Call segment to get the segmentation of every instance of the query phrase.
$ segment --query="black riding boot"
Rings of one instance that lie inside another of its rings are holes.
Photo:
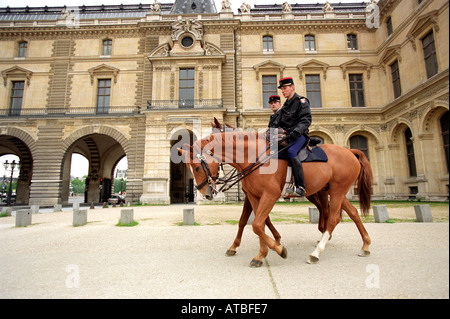
[[[288,194],[303,197],[305,194],[305,190],[304,177],[302,165],[300,159],[297,157],[293,158],[290,158],[289,161],[291,165],[295,183],[295,185],[294,189],[290,188],[286,190]]]

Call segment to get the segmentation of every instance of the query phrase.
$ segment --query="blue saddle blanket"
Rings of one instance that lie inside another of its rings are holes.
[[[298,155],[302,163],[303,162],[327,162],[328,158],[325,152],[322,148],[318,147],[314,147],[309,150],[308,147],[305,147],[300,150],[299,155]],[[278,154],[278,159],[288,160],[288,158],[285,152],[282,152]]]

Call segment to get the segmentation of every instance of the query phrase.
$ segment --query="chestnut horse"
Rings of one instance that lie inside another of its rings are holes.
[[[319,209],[319,219],[318,228],[321,233],[325,233],[327,219],[329,214],[328,193],[325,189],[316,193],[305,197]],[[238,232],[232,244],[225,254],[228,256],[233,256],[237,253],[236,249],[240,246],[244,229],[253,210],[247,196],[244,200],[243,208],[238,225]],[[363,242],[370,243],[370,238],[360,218],[356,209],[347,198],[344,198],[342,208],[355,223],[361,235]],[[211,123],[212,129],[212,133],[227,132],[235,131],[237,129],[227,123],[221,124],[215,117],[213,122]],[[272,233],[276,242],[280,244],[281,240],[281,236],[272,223],[269,215],[266,220],[266,224]],[[360,150],[350,149],[351,152],[362,162],[361,165],[370,165],[366,156]],[[370,254],[369,249],[365,250],[361,250],[359,256],[366,257]],[[371,188],[371,185],[360,185],[357,187],[367,187]],[[370,180],[373,178],[371,177],[365,180]],[[371,173],[369,168],[368,172]]]
[[[258,255],[251,261],[251,266],[261,266],[263,258],[267,256],[269,248],[273,249],[283,258],[287,258],[287,251],[285,247],[270,237],[265,232],[265,222],[275,203],[281,195],[285,183],[287,167],[287,161],[272,158],[264,163],[255,164],[255,144],[269,146],[264,134],[236,132],[228,132],[226,133],[217,133],[195,142],[191,150],[178,150],[184,155],[187,166],[191,169],[199,191],[205,198],[212,199],[216,191],[214,178],[218,175],[218,165],[209,165],[216,162],[228,163],[243,174],[253,171],[242,180],[242,187],[255,213],[255,218],[252,225],[254,233],[260,237],[260,249]],[[314,263],[318,262],[320,254],[324,249],[335,227],[340,219],[340,213],[346,194],[354,182],[358,177],[360,185],[371,185],[371,177],[370,166],[362,164],[351,151],[336,145],[320,145],[328,157],[328,163],[318,162],[304,163],[304,168],[307,196],[313,195],[327,187],[330,198],[328,215],[326,219],[326,226],[321,239],[315,250],[308,256],[308,263]],[[360,204],[363,212],[367,212],[370,206],[371,187],[360,187]],[[368,255],[370,242],[363,239],[363,255]],[[270,149],[266,148],[264,153],[268,154]]]

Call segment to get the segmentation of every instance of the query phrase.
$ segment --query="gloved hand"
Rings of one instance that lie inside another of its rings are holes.
[[[300,136],[300,134],[298,132],[294,131],[292,131],[289,136],[289,138],[293,141],[297,140]]]

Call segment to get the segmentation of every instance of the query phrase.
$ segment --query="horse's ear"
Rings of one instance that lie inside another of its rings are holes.
[[[193,149],[192,145],[185,143],[184,145],[183,143],[182,151],[188,152],[189,154],[189,156],[192,160],[193,156]]]
[[[216,127],[220,129],[221,127],[221,125],[219,121],[214,117],[214,122],[216,126]]]

